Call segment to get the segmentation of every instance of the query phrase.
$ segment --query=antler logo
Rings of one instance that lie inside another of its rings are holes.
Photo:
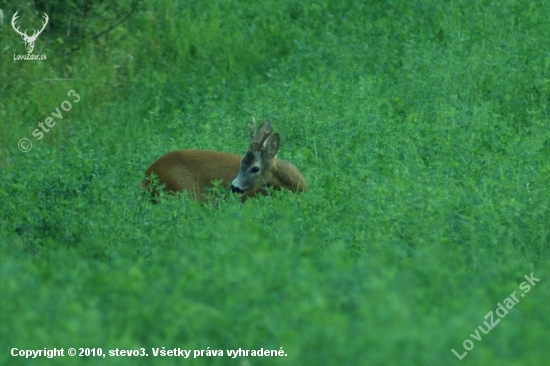
[[[35,43],[37,38],[45,28],[47,24],[49,19],[46,13],[44,15],[44,21],[42,29],[38,31],[35,29],[31,37],[27,35],[27,29],[23,32],[19,31],[19,27],[16,28],[15,22],[18,17],[18,11],[16,11],[11,20],[11,24],[14,30],[19,34],[20,34],[24,41],[26,49],[28,54],[32,53]]]

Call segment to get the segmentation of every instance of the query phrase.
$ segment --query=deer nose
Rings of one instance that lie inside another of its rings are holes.
[[[245,192],[241,189],[237,187],[232,184],[231,186],[231,190],[233,193],[237,193],[241,194]]]

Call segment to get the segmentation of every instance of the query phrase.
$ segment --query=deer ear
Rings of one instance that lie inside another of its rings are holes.
[[[267,157],[271,159],[271,158],[275,157],[278,151],[280,138],[278,133],[276,133],[271,136],[267,139],[265,150]]]

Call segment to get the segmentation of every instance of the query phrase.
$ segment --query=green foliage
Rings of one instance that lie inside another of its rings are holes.
[[[37,27],[44,13],[49,14],[49,26],[47,30],[49,45],[52,51],[59,54],[75,52],[84,44],[92,40],[97,41],[100,36],[110,36],[101,46],[115,45],[120,39],[115,32],[110,33],[113,28],[142,8],[143,0],[118,0],[114,1],[98,0],[47,0],[35,0],[33,1],[23,1],[16,4],[12,2],[4,4],[3,10],[10,18],[15,11],[19,11],[20,15],[19,23],[28,24],[20,29],[29,28],[28,34],[32,35],[32,26]],[[120,32],[123,28],[118,28],[118,35],[125,32]],[[24,20],[21,19],[21,14],[24,14]]]
[[[549,2],[540,1],[429,1],[342,2],[316,1],[245,2],[240,0],[183,2],[151,0],[104,37],[92,38],[118,17],[106,2],[96,2],[105,21],[78,24],[89,35],[72,54],[57,41],[72,20],[52,24],[70,9],[51,2],[51,28],[37,39],[35,54],[47,53],[47,62],[12,61],[12,55],[26,52],[9,24],[15,5],[0,1],[4,16],[0,62],[0,322],[0,364],[75,364],[74,357],[29,360],[11,357],[10,349],[100,347],[104,350],[146,348],[149,357],[87,357],[89,365],[209,364],[264,365],[449,365],[458,362],[451,349],[463,354],[463,340],[471,339],[475,346],[461,362],[466,365],[547,365],[549,288],[550,122],[547,111],[550,92],[550,59],[547,51]],[[280,158],[291,161],[304,175],[310,190],[300,196],[282,192],[240,203],[239,198],[215,186],[208,204],[198,204],[184,195],[162,195],[155,206],[140,185],[146,168],[161,155],[174,149],[204,149],[245,154],[250,117],[269,118],[281,136]],[[151,348],[188,349],[284,349],[287,357],[204,357],[185,361],[175,357],[153,358]],[[470,337],[483,320],[532,273],[542,280],[479,342]],[[81,97],[39,141],[32,134],[68,97],[70,89]],[[23,136],[33,142],[32,150],[23,154],[16,145]]]

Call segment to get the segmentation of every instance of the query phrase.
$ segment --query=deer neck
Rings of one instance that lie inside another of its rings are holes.
[[[297,169],[290,163],[286,161],[278,160],[280,159],[276,158],[273,167],[273,186],[276,188],[285,188],[295,192],[299,192],[304,191],[307,187],[305,182],[303,178]]]

